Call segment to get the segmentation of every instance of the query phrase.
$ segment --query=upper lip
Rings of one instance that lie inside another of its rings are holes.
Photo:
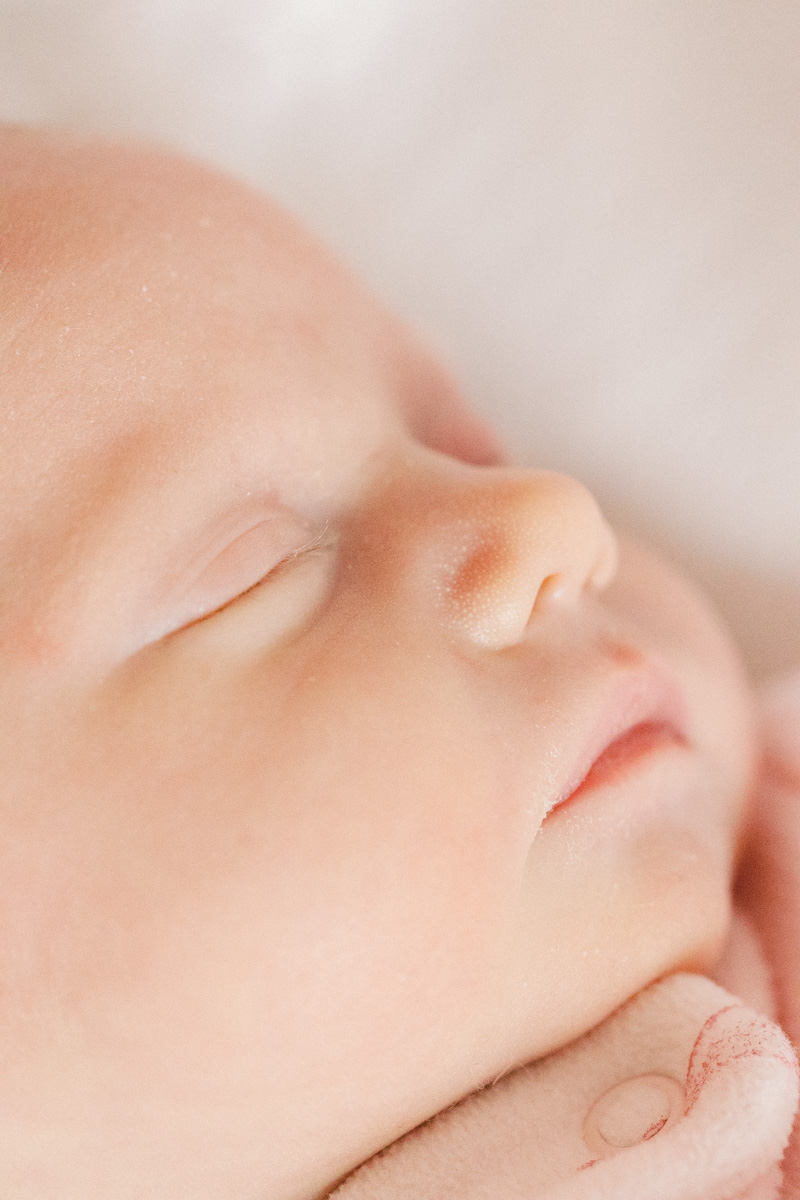
[[[612,745],[639,725],[663,726],[665,736],[676,742],[687,742],[685,704],[682,691],[674,680],[651,663],[642,660],[638,666],[620,677],[610,679],[603,689],[604,694],[595,710],[601,713],[590,726],[582,747],[556,797],[548,807],[548,813],[568,800],[586,779],[594,765]]]

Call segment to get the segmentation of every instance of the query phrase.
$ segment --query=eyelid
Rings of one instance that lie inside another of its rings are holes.
[[[260,656],[308,626],[324,608],[331,591],[336,574],[338,535],[326,529],[291,551],[251,586],[215,608],[174,628],[166,640],[184,646],[192,646],[194,637],[199,638],[203,653],[220,654],[223,658]]]
[[[175,633],[210,617],[228,607],[299,559],[332,542],[328,522],[320,528],[309,529],[308,523],[289,511],[267,515],[230,539],[197,569],[182,570],[183,578],[189,580],[178,591],[174,589],[165,614],[167,618],[159,636]]]
[[[204,620],[222,611],[257,589],[271,579],[280,575],[296,561],[322,551],[332,548],[334,540],[326,521],[324,528],[310,538],[309,542],[291,551],[250,585],[201,617],[196,618],[190,623],[195,624],[199,621]]]

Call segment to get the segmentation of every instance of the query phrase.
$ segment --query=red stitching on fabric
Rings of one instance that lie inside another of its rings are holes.
[[[746,1024],[733,1029],[714,1040],[709,1040],[703,1051],[704,1056],[702,1062],[697,1061],[703,1041],[707,1039],[709,1032],[722,1016],[738,1009],[746,1011],[744,1005],[732,1004],[717,1011],[705,1021],[695,1040],[688,1064],[686,1081],[687,1103],[686,1113],[690,1111],[709,1078],[719,1070],[724,1070],[730,1063],[746,1058],[770,1058],[783,1064],[796,1074],[798,1065],[784,1054],[764,1049],[764,1042],[774,1037],[772,1024],[764,1018],[751,1018]]]

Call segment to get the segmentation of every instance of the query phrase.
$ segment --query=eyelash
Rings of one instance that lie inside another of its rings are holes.
[[[330,547],[333,540],[330,534],[329,525],[327,521],[322,530],[318,533],[307,543],[288,554],[258,580],[239,595],[244,596],[270,578],[298,560]]]

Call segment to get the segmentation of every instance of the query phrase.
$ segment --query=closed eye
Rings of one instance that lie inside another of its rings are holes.
[[[266,585],[279,580],[300,561],[322,553],[333,548],[334,539],[327,524],[305,544],[294,549],[258,578],[254,582],[215,607],[185,622],[180,629],[187,629],[211,618],[231,607]]]
[[[227,610],[240,609],[256,592],[263,596],[259,601],[265,636],[269,636],[268,626],[279,633],[281,624],[292,625],[295,610],[299,617],[312,603],[312,594],[322,591],[310,577],[315,574],[321,584],[327,580],[330,571],[305,570],[302,566],[322,557],[330,564],[334,559],[325,553],[337,543],[328,523],[310,530],[308,522],[288,509],[276,507],[236,536],[228,535],[211,550],[205,549],[177,569],[171,585],[154,610],[155,617],[144,643],[149,644],[184,632],[215,617],[220,621]]]

